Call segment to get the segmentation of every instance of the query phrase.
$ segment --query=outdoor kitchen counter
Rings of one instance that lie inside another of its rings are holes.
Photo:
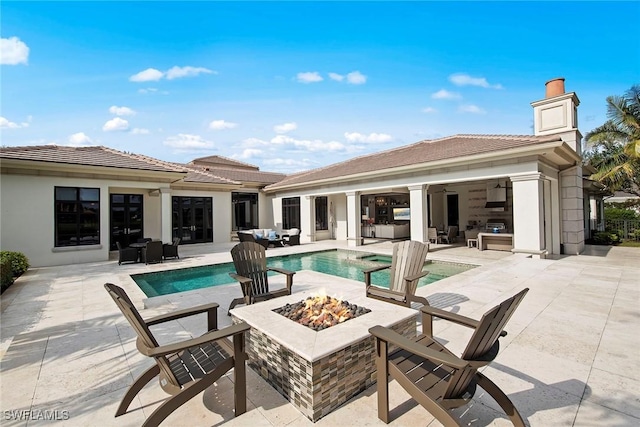
[[[485,250],[492,250],[511,251],[513,248],[513,233],[478,233],[478,248],[480,251]]]

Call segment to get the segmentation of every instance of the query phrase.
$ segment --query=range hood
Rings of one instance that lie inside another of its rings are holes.
[[[506,191],[506,183],[500,182],[501,181],[495,182],[496,181],[487,183],[487,201],[484,209],[490,209],[494,211],[503,211],[507,208]]]

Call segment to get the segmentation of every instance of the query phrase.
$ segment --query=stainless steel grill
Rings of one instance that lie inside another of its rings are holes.
[[[504,221],[501,219],[488,219],[486,226],[485,225],[486,230],[492,231],[496,229],[500,231],[504,231],[506,229],[506,225]]]

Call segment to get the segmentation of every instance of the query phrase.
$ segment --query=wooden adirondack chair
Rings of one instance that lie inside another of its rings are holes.
[[[236,416],[246,412],[246,370],[245,363],[247,356],[244,345],[244,335],[250,328],[248,324],[242,322],[217,331],[217,303],[212,303],[155,317],[144,321],[123,289],[107,282],[105,288],[137,334],[137,348],[143,354],[155,359],[156,364],[140,375],[128,389],[116,412],[116,417],[124,414],[135,397],[147,383],[157,376],[163,391],[173,395],[164,402],[148,417],[142,426],[157,426],[175,410],[213,384],[233,368],[234,376],[234,407]],[[148,327],[200,313],[208,313],[208,332],[200,337],[166,345],[159,345]]]
[[[395,380],[420,404],[424,407],[445,426],[458,426],[462,425],[447,411],[470,403],[478,385],[491,395],[505,412],[515,426],[524,427],[524,421],[508,397],[490,380],[477,369],[488,364],[497,356],[499,348],[499,337],[505,335],[503,328],[527,292],[527,288],[485,313],[480,321],[428,306],[422,308],[423,333],[413,340],[407,338],[387,328],[376,326],[368,330],[376,338],[377,362],[378,417],[385,423],[389,423],[388,378],[389,374]],[[432,337],[432,320],[434,316],[449,320],[475,329],[461,357],[457,357]],[[389,345],[398,349],[389,354]]]
[[[419,302],[425,305],[429,305],[426,298],[415,295],[419,279],[427,275],[429,271],[422,271],[429,248],[428,244],[426,244],[416,241],[404,241],[394,245],[393,249],[391,265],[370,268],[363,271],[365,280],[367,297],[373,298],[393,303],[404,306],[410,307],[412,302]],[[382,270],[390,268],[390,279],[389,288],[384,288],[371,284],[371,273]]]
[[[248,304],[286,295],[290,295],[293,281],[294,272],[284,269],[273,267],[267,267],[265,247],[260,244],[253,242],[241,242],[232,248],[231,253],[236,271],[236,273],[229,273],[231,277],[239,282],[241,286],[243,294],[243,298],[235,298],[229,306],[229,310],[233,309],[237,304]],[[270,290],[269,286],[267,272],[272,271],[286,275],[286,288],[279,289],[274,291]]]

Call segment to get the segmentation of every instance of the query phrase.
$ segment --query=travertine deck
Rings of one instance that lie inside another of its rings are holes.
[[[429,258],[483,264],[478,268],[420,289],[418,293],[427,296],[434,306],[476,317],[501,300],[526,286],[531,289],[509,323],[497,360],[483,371],[509,395],[531,426],[640,426],[640,280],[640,250],[631,248],[588,247],[586,254],[554,260],[534,260],[506,253],[437,245],[429,254]],[[123,285],[145,316],[215,300],[220,303],[219,323],[231,322],[224,309],[232,298],[240,296],[240,289],[234,285],[146,300],[128,274],[230,261],[229,245],[200,245],[180,248],[182,259],[151,266],[138,265],[118,266],[116,261],[30,270],[1,297],[0,388],[1,425],[40,425],[42,421],[15,420],[19,414],[43,415],[43,411],[58,411],[61,426],[139,426],[165,396],[157,383],[151,383],[135,399],[130,413],[116,419],[112,416],[126,388],[151,362],[136,351],[134,334],[102,287],[104,281]],[[168,417],[165,425],[311,426],[311,422],[256,374],[249,370],[248,412],[237,418],[233,418],[232,385],[228,376]],[[385,425],[377,419],[375,387],[371,387],[316,423],[320,426],[348,425]],[[438,425],[424,409],[416,405],[396,383],[391,384],[392,425],[405,426]],[[503,415],[482,395],[463,416],[462,423],[473,425],[509,425]],[[204,319],[196,317],[154,330],[164,342],[204,333]],[[460,350],[470,331],[438,321],[434,331],[452,350]],[[268,256],[328,247],[320,243],[268,250]],[[362,248],[390,254],[391,244],[383,243]],[[303,273],[295,277],[294,286],[304,287]],[[363,288],[364,284],[355,282],[351,286]]]

